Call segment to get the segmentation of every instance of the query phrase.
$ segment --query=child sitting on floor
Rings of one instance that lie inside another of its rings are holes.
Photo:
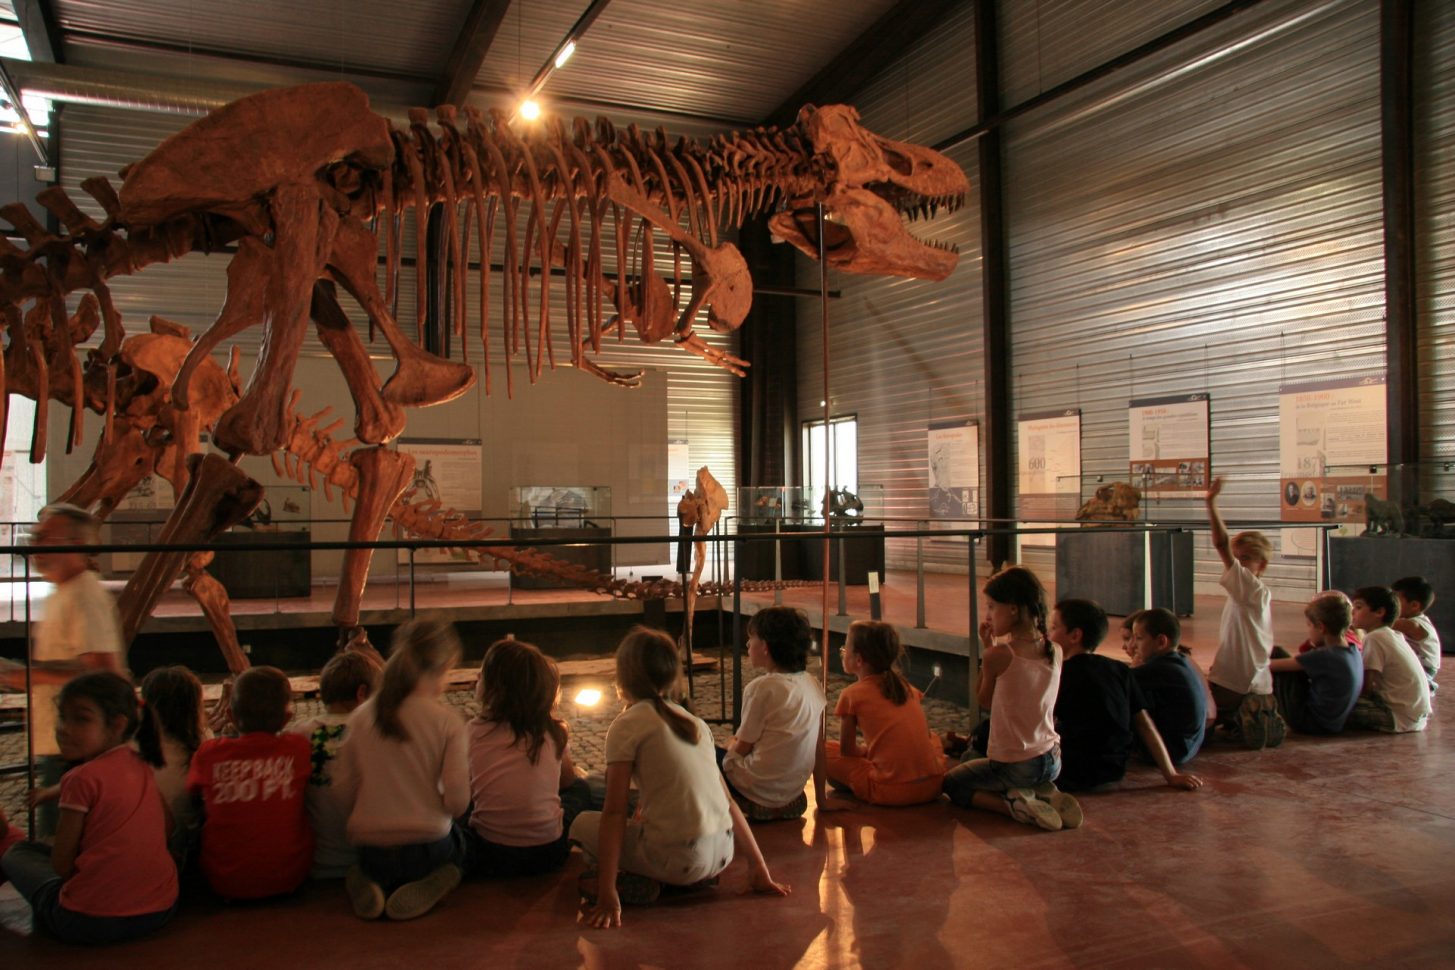
[[[484,656],[476,692],[482,713],[468,724],[472,809],[469,828],[472,870],[488,876],[531,875],[560,868],[570,855],[568,833],[575,817],[590,801],[590,788],[573,767],[567,723],[555,716],[560,680],[556,664],[533,645],[510,638],[493,643]]]
[[[652,903],[661,893],[663,884],[685,887],[712,883],[732,860],[735,848],[747,857],[753,891],[786,896],[790,887],[774,881],[743,813],[728,796],[726,783],[716,764],[708,725],[665,697],[680,680],[681,669],[675,643],[664,633],[638,626],[629,633],[616,650],[616,683],[626,708],[612,723],[606,736],[607,790],[603,812],[585,811],[573,823],[570,838],[581,847],[594,867],[582,875],[583,916],[591,925],[602,928],[621,925],[621,903]],[[628,791],[634,779],[641,796],[634,817],[627,818]]]
[[[858,679],[840,693],[835,712],[840,719],[840,741],[826,741],[826,764],[829,780],[850,789],[858,799],[877,805],[911,805],[939,799],[946,761],[929,727],[920,701],[922,694],[897,670],[903,651],[898,634],[890,624],[874,621],[857,621],[851,624],[842,650],[843,670]],[[865,737],[864,747],[858,744],[857,733],[861,729]]]
[[[1363,651],[1364,679],[1363,690],[1346,724],[1350,727],[1393,733],[1424,731],[1431,708],[1428,680],[1409,646],[1389,624],[1397,615],[1398,607],[1393,593],[1385,587],[1371,586],[1356,590],[1353,597],[1352,625],[1366,632]]]
[[[152,771],[127,743],[138,726],[139,712],[133,685],[113,672],[91,672],[73,678],[61,689],[56,734],[60,755],[75,766],[60,781],[59,818],[53,847],[37,842],[17,842],[4,854],[3,871],[31,906],[36,928],[62,941],[77,944],[111,943],[135,939],[164,925],[173,914],[178,894],[177,871],[167,851],[165,811]]]
[[[194,801],[186,787],[192,758],[202,742],[212,737],[206,725],[202,686],[195,674],[183,665],[155,668],[142,680],[141,693],[145,708],[137,735],[137,745],[144,759],[153,766],[158,789],[171,814],[172,825],[169,847],[180,873],[193,854],[198,834],[198,820]]]
[[[1346,643],[1362,651],[1362,634],[1351,626],[1345,631],[1344,638]],[[1339,590],[1322,590],[1316,597],[1328,596],[1336,598],[1345,603],[1352,616],[1352,602],[1346,594]],[[1301,643],[1297,651],[1298,654],[1306,653],[1324,645],[1322,641],[1306,637],[1305,641]]]
[[[978,630],[983,655],[976,693],[979,706],[991,709],[987,758],[974,759],[968,751],[963,762],[947,771],[942,789],[956,806],[993,811],[1051,831],[1080,826],[1083,816],[1076,799],[1056,789],[1053,783],[1060,772],[1059,738],[1054,728],[1053,713],[1062,661],[1061,649],[1047,638],[1045,593],[1039,579],[1025,567],[1010,566],[993,575],[984,587],[985,617]]]
[[[1188,652],[1180,644],[1181,623],[1171,611],[1160,607],[1137,612],[1134,627],[1134,649],[1141,662],[1134,668],[1133,673],[1147,710],[1173,764],[1180,767],[1191,761],[1204,743],[1208,711],[1207,690],[1203,677],[1191,661]]]
[[[326,708],[323,713],[294,722],[287,731],[307,739],[312,753],[312,768],[307,788],[306,803],[316,846],[310,875],[315,879],[342,879],[357,861],[357,854],[348,840],[346,827],[353,800],[335,781],[336,759],[346,733],[349,716],[377,690],[382,667],[374,653],[360,650],[346,650],[332,656],[319,675],[320,700]]]
[[[305,794],[311,769],[309,744],[301,736],[280,734],[292,715],[292,690],[288,678],[274,666],[252,667],[236,677],[230,699],[232,717],[240,733],[236,738],[222,737],[203,742],[192,758],[187,782],[190,793],[201,796],[203,807],[200,860],[202,872],[215,893],[227,899],[258,899],[295,892],[308,876],[315,843],[307,820]]]
[[[767,607],[753,616],[748,623],[748,656],[754,666],[767,672],[749,682],[743,689],[741,722],[721,756],[722,771],[728,781],[729,789],[750,821],[763,821],[801,817],[808,807],[804,787],[811,775],[820,809],[839,807],[827,797],[822,716],[827,702],[821,685],[805,670],[812,641],[811,629],[802,611],[789,607]]]
[[[469,863],[465,829],[455,821],[469,805],[468,743],[463,718],[441,700],[447,677],[462,652],[454,627],[440,620],[417,618],[397,627],[378,691],[354,711],[336,763],[335,779],[342,790],[355,796],[346,831],[358,852],[358,863],[346,876],[346,889],[356,916],[370,920],[387,913],[390,919],[405,920],[423,916],[456,887]]]
[[[1438,634],[1426,611],[1435,603],[1434,587],[1421,577],[1411,576],[1397,580],[1391,587],[1397,599],[1399,615],[1392,625],[1397,632],[1401,633],[1418,656],[1420,664],[1426,675],[1432,695],[1438,688],[1436,681],[1441,661],[1441,646]]]
[[[1213,542],[1225,568],[1219,583],[1229,595],[1221,617],[1219,648],[1208,675],[1219,724],[1251,750],[1280,746],[1287,730],[1272,697],[1272,679],[1268,667],[1272,645],[1271,593],[1261,579],[1271,554],[1271,543],[1259,532],[1241,532],[1230,540],[1216,503],[1224,484],[1220,476],[1211,481],[1206,500]]]
[[[1138,654],[1134,637],[1134,628],[1135,622],[1141,611],[1135,611],[1124,618],[1121,625],[1121,642],[1123,651],[1129,659],[1133,667],[1139,666],[1143,662],[1143,658]]]
[[[1342,731],[1363,687],[1363,668],[1359,649],[1345,639],[1352,613],[1348,600],[1341,595],[1320,594],[1310,601],[1304,612],[1309,638],[1317,647],[1292,658],[1280,648],[1275,648],[1270,666],[1274,681],[1274,693],[1281,715],[1297,731],[1308,734],[1336,734]]]
[[[1050,617],[1049,638],[1063,650],[1063,661],[1054,709],[1062,761],[1058,784],[1063,790],[1074,791],[1111,788],[1121,782],[1137,736],[1169,785],[1190,790],[1201,786],[1198,776],[1176,772],[1143,700],[1133,671],[1128,665],[1094,653],[1109,629],[1105,613],[1094,601],[1070,598],[1057,604]]]

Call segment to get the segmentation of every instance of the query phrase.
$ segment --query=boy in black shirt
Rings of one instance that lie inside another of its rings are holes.
[[[1089,600],[1070,599],[1057,603],[1049,624],[1050,639],[1062,648],[1064,658],[1055,710],[1056,726],[1061,738],[1061,771],[1056,785],[1069,791],[1114,787],[1123,778],[1135,736],[1139,736],[1169,785],[1190,790],[1202,786],[1200,777],[1176,771],[1149,715],[1129,665],[1093,653],[1109,631],[1105,612]]]

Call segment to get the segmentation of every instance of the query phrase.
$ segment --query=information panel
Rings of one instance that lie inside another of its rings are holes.
[[[1018,482],[1019,514],[1025,528],[1063,524],[1046,520],[1072,520],[1081,502],[1080,487],[1081,461],[1080,450],[1081,412],[1079,408],[1052,412],[1022,415],[1018,422]],[[1029,534],[1019,538],[1022,546],[1055,546],[1054,534]]]
[[[472,517],[480,516],[482,497],[482,442],[478,439],[402,438],[397,442],[399,450],[415,457],[415,470],[408,501],[417,502],[436,498],[444,509],[451,509]],[[414,555],[416,564],[467,562],[471,558],[463,553],[436,549],[421,550]],[[399,562],[409,562],[409,551],[400,549]]]
[[[1129,402],[1129,481],[1140,489],[1146,498],[1204,498],[1211,473],[1209,438],[1209,397],[1205,392],[1186,395],[1135,400]]]
[[[979,454],[978,423],[971,421],[931,423],[927,432],[928,476],[928,499],[929,513],[932,518],[974,518],[980,514],[979,491]]]

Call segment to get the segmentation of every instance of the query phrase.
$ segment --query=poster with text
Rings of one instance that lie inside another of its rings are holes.
[[[400,438],[398,444],[399,450],[415,458],[414,478],[405,493],[409,502],[438,500],[442,509],[452,509],[470,517],[477,517],[481,514],[482,492],[482,447],[480,439]],[[416,564],[471,562],[470,557],[463,552],[438,549],[421,550],[415,553]],[[399,562],[409,562],[409,550],[400,549]]]
[[[1204,498],[1211,473],[1209,438],[1209,397],[1205,392],[1185,395],[1133,400],[1129,402],[1129,482],[1141,490],[1145,498]]]
[[[1286,523],[1341,523],[1337,535],[1358,535],[1364,529],[1366,493],[1381,499],[1387,498],[1386,387],[1382,375],[1280,387],[1280,519]],[[1319,530],[1285,528],[1281,539],[1284,556],[1315,556]]]
[[[695,486],[695,471],[691,468],[690,449],[688,439],[669,439],[667,451],[667,466],[669,481],[668,497],[669,505],[674,515],[677,504],[685,492]]]
[[[1018,486],[1019,514],[1023,528],[1064,525],[1074,518],[1081,502],[1080,487],[1081,464],[1080,447],[1081,409],[1066,409],[1060,411],[1022,415],[1018,422]],[[1054,534],[1028,534],[1019,538],[1022,546],[1055,546]]]
[[[928,511],[931,518],[948,520],[979,517],[980,509],[978,424],[972,421],[932,422],[927,432],[928,476]],[[936,522],[931,528],[966,528],[968,523]]]

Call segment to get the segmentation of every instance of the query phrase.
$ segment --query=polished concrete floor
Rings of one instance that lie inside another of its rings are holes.
[[[79,951],[0,930],[0,968],[101,966],[164,967],[464,967],[909,967],[915,970],[1010,965],[1029,967],[1455,967],[1455,700],[1445,698],[1424,734],[1396,737],[1356,734],[1326,740],[1293,736],[1277,751],[1251,752],[1225,745],[1208,746],[1191,766],[1208,784],[1193,794],[1168,790],[1151,768],[1135,767],[1121,791],[1085,797],[1086,825],[1075,831],[1044,833],[1001,817],[937,804],[905,809],[860,808],[756,829],[774,874],[794,887],[786,900],[746,895],[746,873],[736,862],[713,892],[627,912],[623,929],[589,930],[575,922],[577,857],[559,875],[506,882],[468,882],[427,917],[410,924],[361,923],[351,915],[340,885],[311,886],[294,898],[246,907],[190,901],[170,926],[152,939],[102,951]],[[1219,603],[1201,600],[1189,631],[1200,666],[1210,661]],[[1279,603],[1274,612],[1281,640],[1293,641],[1298,606]],[[577,725],[582,743],[599,732],[608,714]]]

